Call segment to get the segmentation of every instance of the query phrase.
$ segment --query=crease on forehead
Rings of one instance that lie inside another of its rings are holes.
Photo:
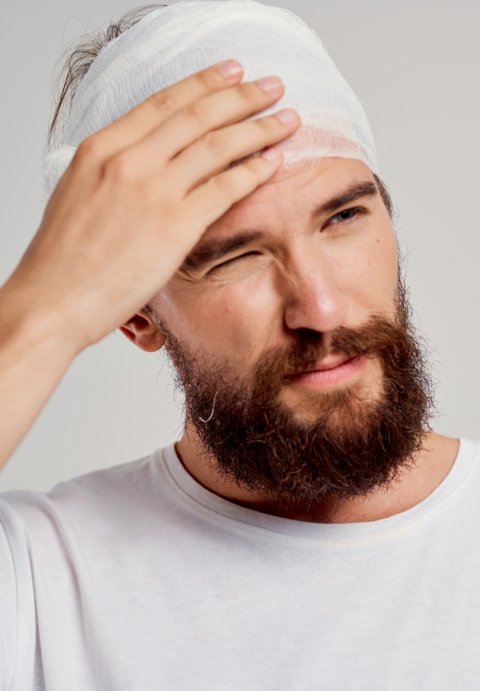
[[[213,233],[201,239],[183,262],[181,269],[185,271],[197,269],[204,265],[240,248],[244,245],[260,239],[266,235],[265,231],[259,228],[248,228],[240,229],[236,228],[228,234],[222,233],[221,235]],[[374,180],[364,179],[357,179],[347,185],[340,186],[335,193],[330,195],[319,203],[315,204],[310,213],[310,218],[313,220],[319,216],[334,212],[348,204],[365,197],[379,196],[378,188]]]

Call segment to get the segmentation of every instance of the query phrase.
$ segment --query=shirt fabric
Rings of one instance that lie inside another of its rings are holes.
[[[173,444],[142,459],[84,475],[56,485],[50,492],[16,491],[0,493],[0,689],[14,691],[218,691],[472,691],[480,689],[480,440],[461,438],[458,455],[449,473],[428,497],[410,509],[381,520],[343,524],[319,524],[277,517],[236,505],[201,486],[182,466]]]

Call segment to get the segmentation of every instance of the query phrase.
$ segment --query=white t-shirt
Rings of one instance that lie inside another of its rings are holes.
[[[446,478],[427,498],[413,508],[386,519],[348,524],[316,524],[272,516],[236,505],[203,488],[185,470],[171,446],[139,460],[60,483],[49,494],[22,490],[0,494],[0,685],[2,690],[93,691],[478,691],[480,687],[480,442],[462,438],[458,457]]]

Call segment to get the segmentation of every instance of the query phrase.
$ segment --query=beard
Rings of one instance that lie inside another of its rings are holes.
[[[196,432],[204,454],[221,477],[282,506],[311,508],[318,502],[329,506],[354,497],[366,497],[381,489],[387,489],[400,478],[402,472],[414,466],[416,456],[430,427],[429,420],[433,406],[432,380],[427,370],[423,345],[412,327],[405,286],[399,277],[395,318],[389,319],[374,313],[360,329],[340,327],[331,333],[328,349],[323,334],[309,329],[297,329],[289,346],[272,348],[262,355],[251,372],[241,376],[238,363],[221,362],[202,351],[192,352],[188,346],[178,340],[163,321],[157,317],[158,326],[166,337],[166,350],[176,370],[176,382],[184,392],[186,421]],[[350,358],[363,355],[376,360],[380,365],[374,390],[366,391],[360,380],[328,391],[312,390],[303,391],[299,405],[290,405],[280,399],[292,375],[310,369],[327,355],[337,353]]]

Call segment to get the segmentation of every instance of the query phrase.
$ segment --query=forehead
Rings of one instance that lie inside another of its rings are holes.
[[[263,240],[274,241],[284,240],[317,222],[321,218],[335,213],[358,200],[373,199],[380,197],[378,187],[371,171],[362,163],[347,159],[330,159],[281,169],[266,183],[232,207],[228,212],[209,227],[182,263],[181,271],[189,273],[244,247],[250,243]]]
[[[282,167],[265,183],[230,208],[227,212],[208,228],[204,235],[205,239],[223,234],[241,224],[262,218],[263,222],[275,222],[279,219],[287,220],[295,217],[298,221],[302,215],[307,218],[314,206],[320,206],[332,198],[340,196],[344,191],[357,183],[374,182],[373,174],[365,164],[358,160],[333,157],[312,161],[304,161],[294,166]]]

